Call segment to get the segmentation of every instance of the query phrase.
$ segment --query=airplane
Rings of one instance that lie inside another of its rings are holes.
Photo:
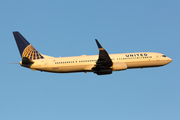
[[[98,75],[105,75],[112,74],[113,71],[119,71],[136,68],[141,68],[156,67],[163,66],[171,62],[173,60],[163,54],[154,52],[142,52],[130,53],[112,54],[108,54],[108,53],[101,45],[97,39],[95,39],[97,45],[99,50],[99,55],[85,55],[69,57],[53,57],[41,54],[17,31],[14,31],[13,34],[19,50],[22,61],[19,62],[20,65],[24,67],[29,68],[34,71],[36,70],[48,72],[59,73],[85,72],[83,73],[89,72],[93,72]]]

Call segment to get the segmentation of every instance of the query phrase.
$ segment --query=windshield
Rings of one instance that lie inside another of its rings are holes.
[[[166,57],[166,55],[162,55],[162,57]]]

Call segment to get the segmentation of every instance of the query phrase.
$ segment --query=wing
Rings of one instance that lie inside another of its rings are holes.
[[[95,73],[99,75],[110,74],[112,73],[112,69],[110,68],[113,64],[111,59],[108,53],[107,52],[101,45],[96,38],[95,40],[99,49],[99,57],[96,63],[95,67],[92,68],[92,69],[94,72]]]

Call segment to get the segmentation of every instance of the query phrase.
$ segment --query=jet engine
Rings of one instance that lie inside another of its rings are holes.
[[[101,75],[112,74],[112,70],[110,69],[106,69],[102,70],[93,72],[97,74],[97,75]]]

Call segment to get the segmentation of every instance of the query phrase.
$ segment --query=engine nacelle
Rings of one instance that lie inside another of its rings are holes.
[[[98,75],[103,75],[112,74],[112,70],[111,69],[107,69],[105,70],[96,71],[93,73],[96,73]]]
[[[127,64],[124,62],[115,62],[117,63],[113,63],[112,69],[113,71],[117,71],[126,70],[127,68]]]

